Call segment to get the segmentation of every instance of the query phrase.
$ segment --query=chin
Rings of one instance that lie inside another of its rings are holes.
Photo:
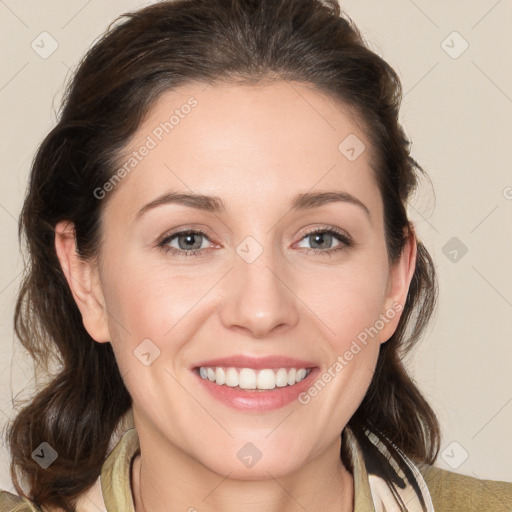
[[[301,456],[300,460],[292,460],[280,452],[278,457],[275,452],[266,458],[262,453],[261,458],[257,459],[257,454],[253,453],[255,457],[252,461],[245,453],[240,457],[242,460],[237,457],[233,458],[222,457],[222,459],[216,463],[208,463],[214,461],[202,461],[203,465],[212,471],[220,475],[234,479],[248,481],[257,481],[286,476],[296,471],[306,463]]]

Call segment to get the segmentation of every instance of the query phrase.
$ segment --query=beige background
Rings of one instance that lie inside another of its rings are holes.
[[[413,154],[430,174],[435,194],[427,183],[409,207],[421,237],[437,261],[441,287],[439,313],[421,344],[409,359],[411,371],[439,416],[444,433],[438,465],[467,475],[512,481],[512,328],[512,177],[510,151],[512,147],[512,2],[508,0],[387,0],[349,0],[341,3],[373,46],[400,74],[405,89],[401,120],[414,143]],[[64,82],[86,49],[118,14],[145,4],[135,0],[100,1],[96,0],[0,0],[0,34],[4,57],[1,64],[0,87],[2,160],[0,198],[0,423],[12,415],[12,397],[31,384],[31,372],[25,354],[16,344],[12,328],[13,305],[21,270],[16,221],[21,208],[29,168],[34,151],[48,130],[54,125]],[[46,30],[58,44],[58,49],[44,60],[30,45],[44,37],[46,51],[52,48],[50,38],[39,35]],[[2,448],[0,466],[0,488],[11,489],[6,450]]]

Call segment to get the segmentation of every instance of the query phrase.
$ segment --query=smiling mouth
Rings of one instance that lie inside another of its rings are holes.
[[[202,379],[209,381],[219,386],[225,386],[242,390],[253,390],[270,391],[278,388],[291,387],[305,379],[311,371],[311,368],[295,368],[261,369],[257,370],[250,368],[222,367],[200,367],[196,369]]]

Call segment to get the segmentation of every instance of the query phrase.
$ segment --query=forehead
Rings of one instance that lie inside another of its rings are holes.
[[[143,122],[119,159],[117,170],[124,169],[111,203],[127,208],[140,206],[169,189],[220,196],[229,204],[259,209],[268,208],[275,203],[283,203],[299,192],[336,189],[354,195],[364,202],[379,207],[380,197],[371,165],[371,149],[365,133],[342,103],[306,84],[281,81],[262,85],[214,84],[191,84],[163,93],[152,106]]]

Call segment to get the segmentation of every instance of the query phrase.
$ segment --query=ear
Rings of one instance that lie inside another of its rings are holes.
[[[74,224],[68,221],[60,221],[55,228],[55,249],[63,271],[75,301],[81,313],[84,326],[91,337],[98,342],[106,342],[110,341],[105,304],[98,272],[94,265],[80,257],[76,249],[75,229]]]
[[[398,260],[391,265],[389,273],[388,287],[383,311],[381,316],[384,320],[384,326],[380,333],[380,342],[383,343],[389,339],[395,332],[402,314],[407,297],[411,281],[416,267],[417,247],[417,241],[412,223],[408,228],[404,228],[404,236],[405,240],[402,252]]]

